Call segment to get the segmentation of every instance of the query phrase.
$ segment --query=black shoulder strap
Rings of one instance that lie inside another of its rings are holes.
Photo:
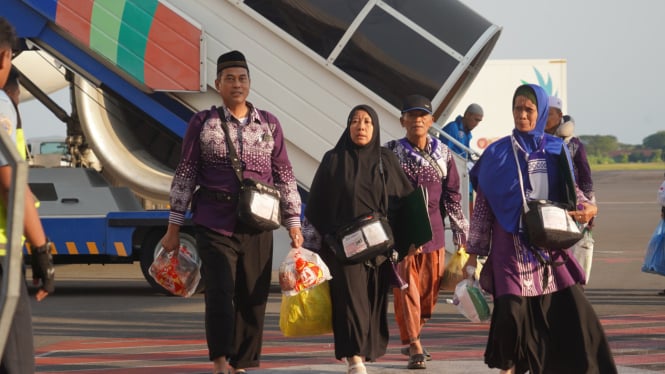
[[[384,168],[382,154],[383,153],[379,152],[379,168],[380,178],[382,182],[383,195],[382,206],[382,207],[384,211],[380,212],[383,213],[387,218],[388,214],[388,196],[387,192]]]
[[[257,110],[260,114],[260,115],[266,123],[268,123],[271,133],[274,132],[274,128],[276,125],[272,120],[271,122],[271,118],[266,110],[257,109]]]
[[[440,179],[444,179],[444,174],[442,170],[436,161],[426,152],[422,150],[421,150],[417,147],[413,147],[430,165],[435,168]]]
[[[229,134],[229,129],[225,119],[223,111],[218,107],[217,109],[220,119],[222,128],[224,132],[226,141],[228,148],[232,166],[237,177],[239,182],[243,183],[242,182],[243,179],[242,166],[236,151]]]

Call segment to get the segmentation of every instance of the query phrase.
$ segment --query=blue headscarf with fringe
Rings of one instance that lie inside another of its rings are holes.
[[[519,162],[524,180],[524,186],[527,190],[531,188],[527,163],[526,159],[534,157],[542,158],[546,162],[548,199],[553,201],[570,203],[571,195],[570,186],[574,190],[571,177],[572,163],[567,148],[564,144],[562,139],[545,133],[545,128],[549,111],[548,100],[549,96],[541,86],[531,84],[518,87],[512,101],[513,106],[519,92],[533,93],[538,114],[535,129],[525,132],[514,129],[511,136],[506,136],[491,144],[484,152],[470,172],[471,182],[476,190],[482,191],[489,203],[496,218],[501,226],[508,232],[517,233],[520,227],[520,220],[523,209],[522,192],[518,178],[517,164],[513,152],[513,138],[519,145],[517,149]]]

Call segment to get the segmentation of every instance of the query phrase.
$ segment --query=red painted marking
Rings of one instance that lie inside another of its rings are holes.
[[[129,374],[194,373],[209,372],[212,366],[208,360],[206,343],[203,337],[189,335],[155,339],[95,339],[66,341],[40,348],[37,359],[38,373],[50,373],[42,369],[49,368],[52,373],[76,370],[77,374],[99,373],[106,374],[124,373]],[[649,365],[649,370],[658,370],[665,361],[665,315],[659,314],[607,316],[601,320],[610,341],[617,365],[637,367]],[[345,365],[334,358],[334,344],[332,334],[302,339],[284,338],[278,330],[265,331],[261,365],[262,369],[293,367],[293,354],[299,354],[297,365],[340,365],[341,369]],[[427,324],[427,337],[423,337],[423,344],[429,348],[434,360],[483,360],[488,324],[458,323],[443,323]],[[384,362],[405,362],[406,358],[398,352],[401,346],[397,329],[392,324],[390,341],[387,354],[378,361],[379,366]],[[655,335],[650,340],[644,335]]]
[[[73,37],[86,46],[89,46],[90,42],[91,18],[94,0],[58,0],[56,7],[56,17],[55,21],[57,25],[68,31]]]
[[[161,90],[178,90],[199,91],[201,65],[200,60],[201,55],[200,44],[201,31],[193,25],[164,5],[159,4],[156,10],[151,28],[149,32],[144,59],[144,81],[147,86]]]

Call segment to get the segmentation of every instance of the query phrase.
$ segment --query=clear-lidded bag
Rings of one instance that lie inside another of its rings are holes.
[[[201,278],[200,271],[200,264],[195,259],[193,255],[185,246],[181,246],[178,250],[169,252],[160,247],[149,269],[149,273],[157,283],[172,294],[178,296],[189,297],[195,293]]]
[[[491,314],[488,303],[479,286],[478,282],[471,279],[465,279],[459,282],[455,288],[453,299],[446,299],[447,303],[455,305],[460,313],[472,322],[484,322],[490,319]]]

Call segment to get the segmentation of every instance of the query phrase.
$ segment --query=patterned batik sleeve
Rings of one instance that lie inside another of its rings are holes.
[[[273,180],[276,188],[280,191],[281,197],[281,206],[283,221],[283,225],[289,228],[296,227],[300,227],[301,201],[297,188],[296,179],[289,159],[287,153],[282,128],[276,117],[272,116],[271,122],[275,126],[273,130],[274,147],[272,155],[272,168]]]
[[[578,204],[583,203],[589,203],[595,205],[597,205],[594,197],[591,199],[586,195],[584,191],[581,190],[579,186],[575,185],[577,201]]]
[[[489,254],[491,239],[491,230],[494,220],[495,219],[488,202],[480,190],[476,195],[472,216],[470,221],[469,236],[467,242],[467,252],[481,256],[486,256]]]
[[[443,202],[450,221],[453,234],[453,243],[456,245],[466,245],[469,226],[468,221],[464,215],[461,204],[460,184],[460,180],[455,163],[450,152],[448,152],[447,164],[448,170],[447,176],[443,181]]]
[[[203,124],[207,115],[207,111],[198,113],[190,121],[183,139],[181,157],[180,161],[175,171],[171,187],[169,201],[171,208],[170,207],[169,223],[180,225],[184,224],[184,219],[185,213],[191,201],[193,192],[196,186],[200,160],[200,135]]]
[[[312,251],[317,252],[321,250],[323,240],[322,237],[313,225],[304,217],[302,224],[303,243],[303,247]]]
[[[593,182],[591,176],[591,171],[586,152],[584,145],[579,139],[578,149],[573,159],[574,164],[577,172],[577,182],[580,188],[588,199],[593,200],[595,196],[593,188]]]

